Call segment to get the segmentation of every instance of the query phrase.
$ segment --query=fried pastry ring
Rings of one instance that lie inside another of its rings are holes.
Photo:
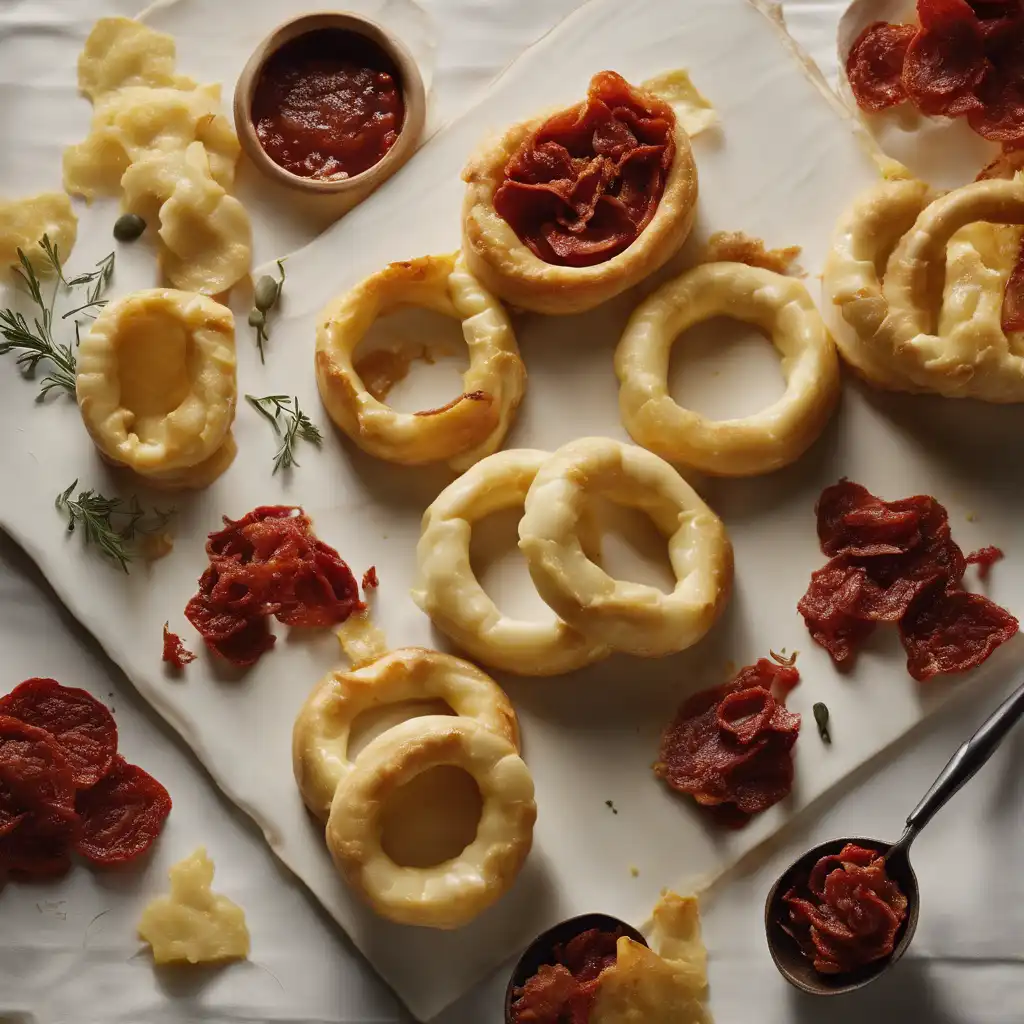
[[[317,330],[315,364],[320,396],[332,420],[365,452],[387,461],[407,465],[447,461],[459,471],[498,449],[511,424],[525,388],[526,373],[508,316],[500,304],[469,272],[458,253],[390,264],[329,304],[323,312]],[[441,408],[412,414],[399,413],[370,395],[353,366],[353,353],[371,325],[382,314],[400,305],[416,305],[461,320],[471,362],[463,377],[465,393]]]
[[[527,557],[531,577],[542,598],[571,626],[617,650],[644,656],[661,656],[688,648],[703,637],[719,617],[731,593],[734,554],[723,523],[668,463],[644,449],[603,438],[582,438],[562,446],[543,463],[528,491],[519,531],[519,546]],[[586,556],[576,531],[591,493],[645,512],[668,539],[669,557],[677,582],[670,595],[650,586],[613,579]]]
[[[151,289],[131,293],[106,305],[79,346],[76,391],[83,422],[102,456],[114,464],[127,467],[157,487],[204,487],[228,467],[236,451],[229,432],[234,418],[237,391],[233,317],[230,310],[206,296],[170,289]]]
[[[355,670],[330,672],[314,688],[297,716],[293,730],[293,771],[303,800],[311,812],[326,822],[337,785],[353,766],[347,751],[352,725],[362,713],[375,708],[412,701],[432,700],[445,702],[457,715],[472,719],[506,739],[517,751],[520,745],[516,713],[504,692],[491,678],[471,664],[453,656],[422,648],[399,648]]]
[[[635,441],[666,459],[716,476],[744,476],[770,472],[797,460],[819,436],[839,399],[840,389],[839,365],[833,342],[806,288],[798,280],[742,263],[722,262],[701,265],[664,284],[635,309],[615,352],[615,369],[620,382],[619,403],[624,425]],[[671,347],[689,327],[720,314],[751,323],[765,332],[781,355],[786,386],[785,395],[763,410],[745,418],[712,421],[675,403],[667,391]]]
[[[698,191],[698,177],[689,136],[678,119],[674,118],[673,134],[675,152],[656,211],[648,224],[625,250],[599,264],[583,267],[562,266],[545,262],[528,247],[495,208],[495,194],[505,180],[505,167],[524,143],[558,111],[549,111],[511,127],[502,137],[484,143],[470,158],[461,177],[468,184],[462,211],[463,250],[469,269],[488,290],[515,307],[551,315],[571,314],[586,311],[632,287],[660,267],[680,249],[689,234],[695,214]]]
[[[531,773],[507,738],[466,717],[428,716],[401,723],[378,736],[357,756],[356,769],[343,776],[335,793],[326,830],[327,846],[342,877],[382,916],[399,923],[445,929],[460,928],[498,900],[511,887],[531,847],[536,811]],[[398,866],[382,849],[381,816],[389,797],[402,785],[431,768],[448,765],[461,768],[474,777],[482,798],[482,811],[475,839],[457,856],[432,868]]]
[[[603,643],[589,638],[558,619],[553,623],[521,621],[504,615],[482,588],[470,563],[470,540],[473,523],[494,513],[521,505],[548,452],[521,449],[496,453],[478,463],[447,487],[424,512],[421,538],[417,547],[418,576],[412,598],[442,631],[478,661],[490,667],[522,675],[547,676],[570,672],[607,656],[611,650]],[[600,538],[590,517],[584,514],[579,523],[580,545],[589,558],[596,558],[600,550]]]
[[[1001,225],[1024,225],[1024,181],[991,179],[970,184],[931,200],[925,184],[911,180],[884,181],[860,198],[838,224],[823,275],[825,305],[832,310],[836,341],[844,358],[869,382],[888,389],[974,398],[999,403],[1024,401],[1024,359],[1002,328],[1002,308],[1007,278],[1016,258],[1016,247],[1000,244]]]

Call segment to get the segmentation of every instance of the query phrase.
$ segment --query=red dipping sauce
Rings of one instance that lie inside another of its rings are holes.
[[[277,165],[298,176],[325,181],[339,180],[355,176],[376,165],[394,145],[402,129],[405,112],[398,68],[388,54],[369,38],[341,29],[320,29],[306,33],[284,44],[266,61],[258,77],[251,112],[259,143]]]

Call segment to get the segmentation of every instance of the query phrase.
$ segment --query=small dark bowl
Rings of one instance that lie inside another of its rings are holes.
[[[886,866],[888,874],[897,884],[908,900],[906,916],[896,935],[893,954],[852,972],[835,975],[820,974],[803,954],[798,944],[780,925],[786,912],[781,899],[794,884],[806,880],[812,867],[820,857],[839,853],[846,844],[851,843],[886,854],[892,844],[860,836],[829,840],[805,853],[784,872],[769,891],[765,906],[765,930],[770,953],[777,968],[786,980],[802,991],[815,995],[841,995],[863,987],[898,961],[908,946],[916,930],[919,913],[919,885],[907,858],[895,857]]]
[[[504,1019],[507,1024],[511,1024],[515,989],[520,987],[544,965],[553,963],[552,953],[554,946],[564,944],[576,936],[591,929],[598,929],[605,932],[621,931],[623,935],[647,947],[647,941],[639,931],[624,921],[609,915],[598,913],[590,913],[565,920],[542,933],[528,945],[517,962],[507,986],[504,1005]]]

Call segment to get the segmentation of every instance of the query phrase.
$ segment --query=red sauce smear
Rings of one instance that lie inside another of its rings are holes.
[[[593,76],[585,101],[552,117],[526,139],[505,166],[503,183],[494,194],[494,207],[536,256],[549,264],[583,267],[599,264],[625,250],[649,224],[657,209],[675,154],[675,116],[670,106],[654,96],[637,91],[615,72],[605,71]]]
[[[536,974],[515,990],[511,1013],[512,1024],[587,1024],[602,972],[616,963],[616,945],[622,931],[606,932],[595,928],[581,933],[566,943],[553,946],[550,963],[541,965]]]
[[[921,682],[937,674],[962,672],[981,664],[1002,644],[1018,632],[1018,619],[983,595],[967,593],[960,585],[968,562],[959,546],[953,541],[946,509],[932,497],[919,495],[891,502],[880,499],[860,485],[845,479],[823,491],[817,505],[817,529],[822,552],[832,558],[825,566],[812,574],[810,585],[797,606],[814,640],[827,650],[837,666],[852,662],[858,648],[880,622],[898,623],[910,674]],[[974,554],[971,559],[989,565],[997,559],[988,548]]]
[[[110,711],[84,690],[66,687],[51,679],[29,679],[0,699],[0,885],[8,874],[37,879],[62,875],[70,868],[72,851],[97,864],[123,863],[144,854],[160,834],[172,802],[164,787],[141,768],[128,764],[117,752],[118,732]]]
[[[790,660],[774,656],[742,669],[730,682],[697,693],[683,704],[674,720],[664,732],[654,772],[674,790],[690,795],[703,807],[711,809],[721,823],[734,829],[745,825],[752,815],[762,812],[789,794],[794,778],[792,750],[799,732],[801,717],[784,708],[785,695],[799,682],[799,673]]]
[[[297,176],[327,181],[354,177],[378,163],[396,142],[402,128],[405,112],[398,70],[389,56],[368,38],[340,29],[320,29],[298,37],[280,47],[264,64],[255,89],[251,114],[261,146],[275,163]]]
[[[878,851],[847,844],[839,853],[819,859],[804,882],[790,889],[784,898],[788,911],[788,920],[778,922],[796,941],[817,972],[832,975],[850,972],[887,957],[893,953],[897,933],[906,916],[907,900],[895,882],[887,875],[884,860]]]

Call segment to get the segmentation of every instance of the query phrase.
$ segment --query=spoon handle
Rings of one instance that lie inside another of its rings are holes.
[[[918,833],[960,788],[964,786],[988,760],[1002,741],[1024,712],[1024,682],[985,720],[985,721],[971,738],[958,748],[923,798],[907,818],[908,831],[913,834]]]

